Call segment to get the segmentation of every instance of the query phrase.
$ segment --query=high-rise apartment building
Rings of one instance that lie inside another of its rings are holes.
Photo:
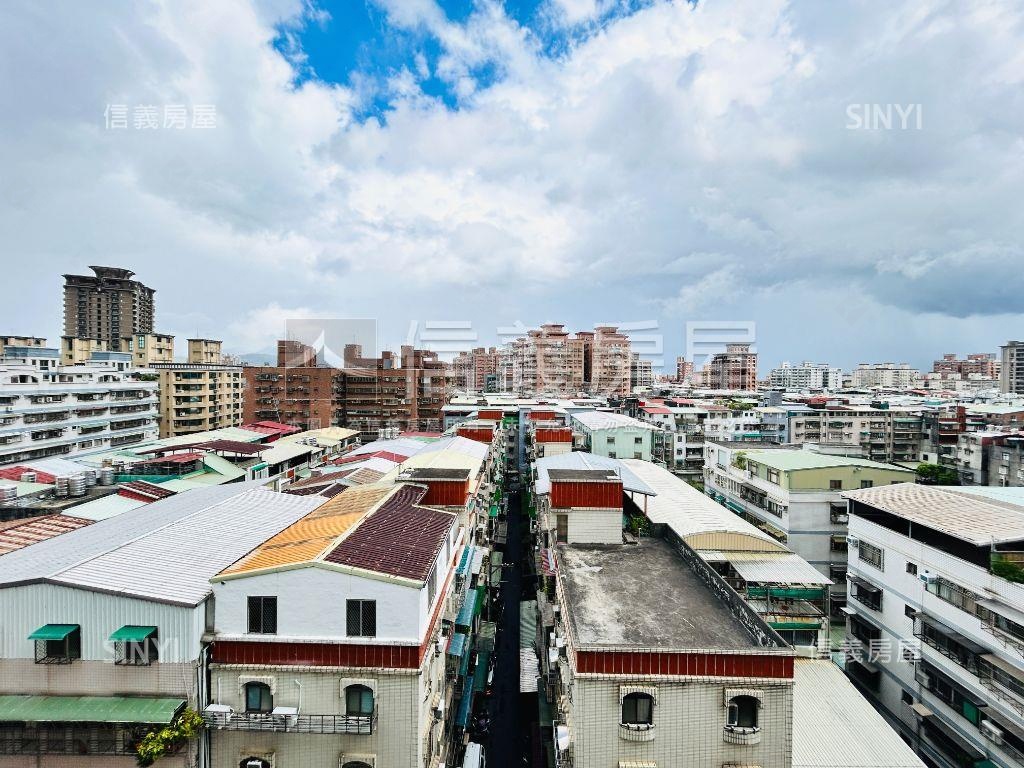
[[[278,341],[277,366],[243,366],[242,373],[245,381],[243,416],[245,422],[270,421],[298,426],[304,429],[318,429],[334,425],[335,395],[335,380],[340,374],[338,369],[316,365],[316,354],[313,348],[294,340]]]
[[[587,391],[604,396],[623,396],[631,391],[632,355],[628,336],[619,332],[615,326],[598,326],[591,332],[579,332],[576,338],[583,341],[583,386]]]
[[[480,347],[467,351],[460,352],[454,359],[452,365],[455,387],[469,391],[490,392],[499,391],[498,380],[499,354],[495,347],[486,348]]]
[[[654,385],[653,361],[643,358],[637,353],[632,353],[630,363],[630,382],[631,388],[646,388]]]
[[[832,390],[839,389],[842,385],[842,369],[825,364],[804,361],[799,366],[794,366],[788,362],[784,362],[769,373],[768,382],[770,387],[778,389],[795,390]]]
[[[243,371],[241,366],[225,365],[221,362],[221,342],[207,339],[189,339],[189,354],[187,363],[164,362],[150,365],[158,372],[160,384],[160,437],[165,438],[234,426],[242,423],[244,400]]]
[[[965,359],[958,359],[955,353],[943,354],[942,360],[934,360],[932,372],[942,374],[958,374],[965,378],[974,376],[986,379],[994,379],[999,377],[1000,362],[994,353],[980,353],[968,354]]]
[[[106,344],[106,351],[125,351],[126,338],[138,334],[152,333],[154,326],[154,290],[133,279],[134,271],[115,267],[91,266],[94,276],[64,274],[64,336],[82,339],[98,339]]]
[[[751,350],[751,345],[745,343],[727,344],[725,353],[717,353],[701,368],[702,383],[704,387],[715,389],[747,391],[756,390],[757,364],[757,353]]]
[[[689,383],[694,373],[693,363],[687,360],[682,356],[676,357],[676,369],[675,380],[679,383]]]
[[[1012,393],[1019,394],[1024,393],[1024,342],[1016,341],[1009,341],[1001,349],[1000,390],[1005,393]]]
[[[921,377],[920,371],[912,368],[906,363],[895,364],[890,362],[871,364],[861,363],[851,372],[851,383],[853,387],[878,387],[888,389],[906,389],[912,387]]]

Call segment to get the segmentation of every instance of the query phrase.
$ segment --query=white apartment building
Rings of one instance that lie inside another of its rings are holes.
[[[325,499],[281,494],[247,483],[199,489],[145,505],[0,557],[0,615],[4,616],[0,644],[0,764],[7,766],[90,766],[115,768],[136,766],[136,748],[145,734],[168,725],[187,710],[202,710],[207,695],[204,633],[214,630],[214,614],[209,578],[270,535],[320,505]],[[158,765],[208,765],[205,739],[197,737]]]
[[[76,366],[59,366],[59,351],[45,348],[8,348],[0,364],[0,465],[52,456],[67,456],[124,446],[155,438],[158,431],[158,402],[156,377],[144,371],[130,369],[130,355],[126,353],[105,353],[111,358],[125,358]]]
[[[801,445],[813,445],[818,452],[871,459],[877,461],[914,461],[920,458],[924,436],[921,408],[875,408],[864,405],[830,406],[820,410],[812,409],[793,415],[789,420],[788,442]]]
[[[875,387],[887,389],[908,389],[915,385],[918,380],[922,378],[921,372],[904,363],[896,364],[887,362],[873,364],[861,363],[851,372],[851,386],[859,388],[868,388]]]
[[[846,655],[848,674],[929,763],[944,768],[975,766],[1024,766],[1024,511],[1024,489],[942,487],[901,484],[849,492],[849,594]]]
[[[834,390],[842,387],[843,377],[843,372],[841,368],[831,366],[827,364],[804,361],[795,367],[790,362],[784,362],[778,367],[770,371],[768,378],[768,383],[771,388],[790,390]]]
[[[811,451],[776,448],[745,449],[743,444],[712,442],[707,445],[705,468],[705,491],[721,503],[782,542],[835,583],[830,604],[834,615],[845,605],[845,593],[847,513],[842,493],[849,490],[914,481],[913,471],[864,459],[819,454]]]

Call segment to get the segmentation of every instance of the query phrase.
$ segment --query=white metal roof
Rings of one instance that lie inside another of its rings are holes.
[[[542,495],[551,492],[549,469],[576,469],[580,470],[597,469],[609,469],[617,473],[622,481],[624,490],[636,492],[647,495],[655,495],[655,491],[635,474],[621,460],[600,456],[585,452],[571,452],[563,454],[543,457],[536,460],[537,478],[535,485],[537,494]]]
[[[835,583],[798,555],[790,553],[729,553],[726,558],[742,579],[748,582],[802,585],[829,585]]]
[[[992,494],[964,491],[958,487],[927,486],[910,483],[901,483],[845,492],[844,496],[979,546],[1024,539],[1024,496],[1018,501],[1010,501],[1010,494],[1003,494],[999,499]]]
[[[147,502],[122,496],[118,494],[109,494],[109,495],[78,505],[67,512],[73,516],[96,521],[102,520],[119,515],[147,504]]]
[[[209,579],[260,543],[322,504],[324,498],[277,493],[249,483],[216,486],[185,492],[18,551],[0,558],[0,587],[24,582],[44,581],[186,605],[196,605],[210,592]]]
[[[796,658],[794,666],[793,725],[792,767],[799,768],[924,768],[924,764],[831,660]]]
[[[759,547],[768,550],[789,551],[786,547],[769,535],[720,505],[664,468],[649,462],[633,459],[625,459],[621,462],[644,482],[658,494],[646,500],[646,514],[651,521],[657,524],[667,524],[684,540],[691,535],[714,533],[728,533],[741,535],[760,542]]]
[[[651,431],[657,429],[653,425],[622,414],[603,411],[579,411],[571,414],[573,419],[578,421],[590,430],[603,429],[630,428]]]

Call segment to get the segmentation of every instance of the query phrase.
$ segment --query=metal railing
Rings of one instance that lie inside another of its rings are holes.
[[[377,722],[377,710],[370,715],[281,714],[262,712],[203,712],[203,719],[207,727],[222,730],[281,732],[289,733],[369,735],[374,732]]]

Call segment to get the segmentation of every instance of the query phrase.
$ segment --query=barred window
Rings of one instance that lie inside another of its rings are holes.
[[[376,600],[346,600],[347,635],[354,637],[376,637]]]
[[[256,634],[277,634],[277,598],[273,596],[248,596],[248,632]]]
[[[878,546],[862,541],[858,545],[858,559],[869,564],[880,570],[884,570],[884,559],[883,550]]]

